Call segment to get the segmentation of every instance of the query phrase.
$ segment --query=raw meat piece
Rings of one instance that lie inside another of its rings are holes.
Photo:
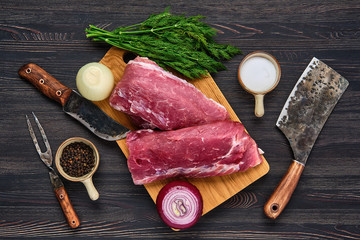
[[[128,63],[121,81],[116,86],[109,99],[110,105],[115,109],[124,112],[133,117],[133,123],[142,128],[157,128],[163,130],[171,130],[213,122],[227,119],[229,115],[224,107],[213,100],[208,98],[191,84],[167,71],[164,70],[154,62],[146,58],[138,57]]]
[[[139,130],[128,133],[126,140],[127,146],[129,150],[128,167],[132,175],[134,183],[138,185],[145,184],[158,180],[176,176],[193,177],[204,177],[229,174],[240,171],[244,171],[250,167],[254,167],[262,162],[262,158],[260,154],[256,143],[245,131],[244,126],[240,123],[227,120],[170,131]]]

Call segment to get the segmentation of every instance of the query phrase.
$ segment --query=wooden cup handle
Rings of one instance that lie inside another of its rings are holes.
[[[65,216],[69,226],[72,228],[76,228],[80,225],[80,221],[71,203],[67,193],[64,187],[63,186],[61,187],[54,190],[54,191],[59,202],[63,212]]]
[[[276,188],[267,202],[264,207],[264,212],[268,217],[272,219],[276,219],[284,209],[289,201],[297,185],[304,168],[304,165],[294,160],[290,166],[287,172],[282,179]]]
[[[27,80],[31,83],[44,94],[48,97],[58,102],[63,106],[67,101],[72,91],[71,89],[65,86],[58,81],[51,75],[43,69],[34,63],[30,63],[23,66],[19,69],[18,74],[23,78]]]

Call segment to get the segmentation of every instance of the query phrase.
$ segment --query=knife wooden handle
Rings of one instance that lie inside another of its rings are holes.
[[[62,209],[67,221],[69,226],[72,228],[76,228],[80,225],[80,221],[71,203],[67,193],[64,187],[63,186],[61,187],[54,190],[54,191]]]
[[[33,63],[29,63],[21,67],[18,72],[19,75],[30,82],[38,89],[44,94],[48,97],[58,102],[63,106],[67,101],[72,91],[71,89],[65,86],[58,81],[52,76],[43,69],[37,65]]]
[[[264,212],[268,217],[272,219],[276,219],[284,209],[289,201],[297,185],[304,168],[305,166],[296,161],[293,161],[288,170],[276,188],[267,202],[264,207]]]

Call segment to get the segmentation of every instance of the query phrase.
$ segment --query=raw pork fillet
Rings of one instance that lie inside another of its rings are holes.
[[[133,117],[133,123],[142,128],[157,128],[163,130],[170,130],[203,124],[220,120],[226,120],[229,116],[224,107],[211,99],[208,98],[191,84],[167,71],[164,70],[154,62],[146,58],[138,57],[128,63],[122,78],[115,88],[110,97],[110,105],[115,109],[124,112]]]
[[[128,133],[126,141],[129,151],[128,166],[135,184],[139,185],[149,183],[153,181],[177,176],[192,177],[205,177],[229,174],[240,171],[244,171],[250,167],[254,167],[262,162],[262,158],[260,154],[256,143],[245,131],[244,127],[241,123],[228,120],[224,120],[208,124],[190,127],[177,130],[169,131],[139,130]]]

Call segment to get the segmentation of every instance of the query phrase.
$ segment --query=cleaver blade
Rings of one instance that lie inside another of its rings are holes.
[[[293,89],[288,98],[275,125],[281,130],[288,140],[294,155],[294,159],[291,164],[287,172],[263,208],[265,213],[269,218],[276,219],[284,209],[297,185],[310,153],[313,146],[326,121],[340,98],[348,86],[349,82],[326,64],[314,57],[310,62]]]
[[[97,136],[105,140],[112,141],[123,139],[130,130],[114,120],[106,114],[96,105],[92,102],[84,98],[79,94],[71,89],[63,85],[57,80],[43,69],[34,63],[30,63],[21,67],[18,72],[20,76],[30,82],[44,94],[48,97],[60,103],[63,107],[63,111],[77,120],[81,123]]]

